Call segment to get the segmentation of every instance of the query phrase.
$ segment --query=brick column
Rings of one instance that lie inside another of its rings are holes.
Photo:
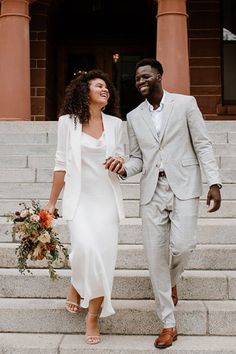
[[[30,120],[30,66],[29,43],[29,19],[28,12],[30,0],[0,0],[1,4],[0,29],[0,114],[0,120]]]
[[[187,21],[186,4],[187,0],[158,0],[157,29],[157,58],[163,65],[164,70],[163,83],[163,87],[169,91],[186,94],[190,94],[189,64],[188,47]]]

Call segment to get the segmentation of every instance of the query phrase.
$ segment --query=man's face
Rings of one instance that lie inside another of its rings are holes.
[[[151,95],[160,89],[161,85],[161,76],[155,68],[153,68],[149,65],[139,67],[136,71],[136,74],[135,79],[136,83],[136,87],[143,97],[147,97]]]

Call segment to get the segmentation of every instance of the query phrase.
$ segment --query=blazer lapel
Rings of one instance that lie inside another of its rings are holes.
[[[115,135],[114,137],[115,132],[112,119],[107,115],[103,113],[102,114],[102,118],[105,135],[106,145],[106,158],[107,158],[114,154],[113,153],[115,141]]]
[[[80,172],[81,169],[81,139],[82,125],[78,122],[77,121],[77,125],[75,130],[73,118],[72,120],[71,118],[71,127],[70,131],[71,137],[71,143],[72,153],[73,153],[76,165],[76,166]]]
[[[162,122],[160,134],[159,136],[160,142],[161,143],[163,137],[166,129],[169,118],[173,108],[174,103],[174,99],[171,96],[171,94],[165,91],[166,96],[165,99],[163,110]]]
[[[140,107],[140,108],[142,112],[142,117],[145,122],[147,125],[151,133],[157,142],[159,143],[159,140],[155,126],[151,116],[150,112],[146,103],[147,102],[143,102],[143,103]]]

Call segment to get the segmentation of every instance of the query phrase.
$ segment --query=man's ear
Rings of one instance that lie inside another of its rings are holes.
[[[160,83],[162,80],[162,76],[159,72],[157,75],[157,78]]]

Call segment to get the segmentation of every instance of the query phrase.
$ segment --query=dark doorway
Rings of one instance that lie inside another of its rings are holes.
[[[69,1],[61,0],[55,0],[50,4],[48,27],[48,37],[53,45],[49,46],[48,67],[56,71],[57,82],[53,86],[55,91],[54,95],[56,99],[53,105],[56,117],[64,95],[65,88],[76,72],[80,70],[88,71],[93,68],[98,68],[108,73],[119,93],[120,98],[122,118],[125,119],[126,113],[139,104],[141,100],[134,86],[134,77],[135,65],[137,61],[144,57],[151,56],[155,56],[156,46],[156,2],[152,0],[131,0],[127,1],[113,0],[73,0]],[[50,88],[50,81],[48,85]]]

